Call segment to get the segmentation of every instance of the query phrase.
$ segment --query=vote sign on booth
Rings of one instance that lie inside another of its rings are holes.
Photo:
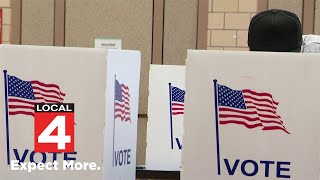
[[[68,103],[70,104],[35,104],[34,123],[34,141],[35,147],[34,152],[74,152],[74,104]]]
[[[185,92],[184,88],[185,70],[185,66],[165,65],[150,65],[149,86],[148,111],[147,141],[146,156],[146,161],[145,165],[148,170],[176,171],[180,171],[181,167],[181,150],[183,147],[183,142],[182,138],[183,134],[183,124],[184,106]]]
[[[0,85],[0,112],[3,121],[0,121],[0,168],[0,179],[18,180],[22,179],[45,180],[68,180],[72,179],[83,180],[121,179],[134,180],[136,169],[136,151],[140,66],[141,55],[139,51],[121,50],[109,50],[97,48],[82,48],[0,45],[0,65],[4,73]]]
[[[320,63],[316,54],[310,55],[291,53],[265,53],[243,52],[195,51],[189,51],[186,70],[186,92],[184,124],[184,145],[182,151],[182,172],[181,176],[183,180],[201,179],[205,180],[214,179],[228,180],[267,179],[298,179],[319,180],[319,164],[318,147],[319,133],[318,108],[320,85],[319,75]]]

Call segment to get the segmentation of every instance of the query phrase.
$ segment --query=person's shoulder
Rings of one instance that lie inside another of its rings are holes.
[[[303,44],[301,50],[302,53],[320,53],[320,37],[319,35],[309,34],[308,35],[304,35],[302,36],[303,38]]]
[[[320,37],[319,35],[311,34],[307,34],[309,35],[305,35],[301,36],[303,37],[303,43],[304,45],[308,45],[314,43],[320,43]]]

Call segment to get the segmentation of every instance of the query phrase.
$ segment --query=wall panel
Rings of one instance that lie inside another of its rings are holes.
[[[137,158],[137,164],[140,165],[145,165],[146,149],[147,144],[146,143],[147,127],[147,123],[148,119],[145,117],[140,117],[138,120],[138,126],[137,143],[137,154],[136,152]]]
[[[316,0],[315,5],[315,11],[314,26],[314,34],[316,34],[320,35],[320,0]]]
[[[22,0],[22,13],[21,36],[21,44],[30,45],[53,45],[54,31],[54,0]]]
[[[198,0],[165,0],[164,19],[164,39],[163,60],[164,64],[180,65],[184,65],[187,55],[187,49],[196,49],[197,41],[197,26],[198,4]]]
[[[315,5],[315,0],[304,0],[303,9],[303,30],[304,34],[313,34],[314,32],[314,27]]]
[[[149,0],[94,0],[96,1],[88,0],[66,0],[66,15],[65,46],[84,47],[93,47],[94,39],[98,37],[121,38],[123,42],[123,49],[140,50],[142,54],[140,97],[139,114],[147,114],[148,78],[149,66],[151,62],[152,44],[152,31],[153,9],[153,1]]]

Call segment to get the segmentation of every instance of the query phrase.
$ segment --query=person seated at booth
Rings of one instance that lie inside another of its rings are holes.
[[[277,9],[272,9],[261,12],[257,14],[252,18],[249,26],[248,37],[248,44],[250,51],[288,52],[301,52],[301,47],[303,43],[302,34],[302,28],[301,23],[297,15],[289,11]]]

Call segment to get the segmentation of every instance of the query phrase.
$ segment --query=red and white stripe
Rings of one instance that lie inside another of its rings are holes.
[[[272,95],[267,93],[259,93],[246,89],[242,91],[247,109],[241,109],[229,107],[221,106],[219,108],[219,116],[220,124],[236,124],[243,125],[250,129],[260,127],[262,127],[262,130],[281,130],[289,134],[290,134],[286,129],[280,116],[276,113],[277,107],[279,103],[273,100]]]
[[[172,104],[172,115],[175,115],[184,114],[184,103],[173,101]]]
[[[126,121],[131,121],[130,114],[130,99],[129,88],[123,84],[121,84],[122,102],[117,100],[115,100],[115,118],[118,118],[122,120],[123,121],[128,122]]]
[[[65,95],[60,89],[58,85],[52,84],[47,84],[37,81],[31,81],[31,83],[33,91],[35,98],[35,100],[31,100],[23,98],[8,96],[9,115],[15,115],[19,114],[28,115],[34,116],[34,104],[39,103],[63,103],[63,102]]]

